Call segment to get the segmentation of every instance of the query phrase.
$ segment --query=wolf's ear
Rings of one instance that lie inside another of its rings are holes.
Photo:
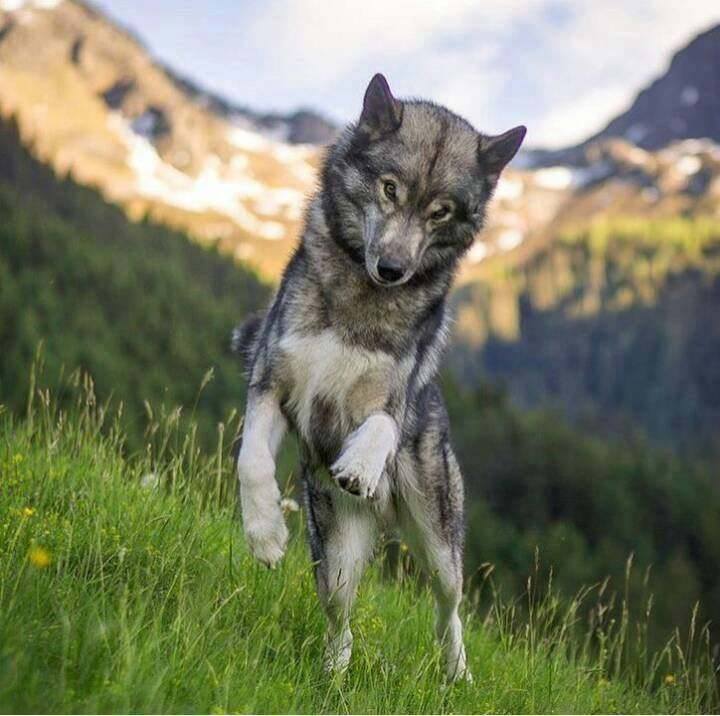
[[[398,130],[402,122],[402,103],[395,99],[392,94],[386,79],[383,75],[378,73],[371,79],[364,96],[363,109],[357,126],[365,131],[373,138]]]
[[[516,154],[521,145],[526,134],[526,127],[521,125],[513,128],[499,135],[493,136],[482,135],[479,140],[478,157],[483,168],[488,175],[499,175],[504,168]]]

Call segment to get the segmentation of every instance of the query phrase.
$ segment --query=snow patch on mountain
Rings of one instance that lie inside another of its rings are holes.
[[[564,190],[570,188],[573,184],[573,177],[574,173],[571,168],[564,166],[555,166],[538,170],[534,172],[534,181],[535,185],[541,188],[552,190]]]
[[[301,217],[305,199],[303,193],[295,189],[269,186],[252,177],[247,156],[235,155],[229,164],[224,163],[215,155],[208,156],[196,176],[186,174],[164,160],[144,134],[138,134],[119,113],[111,113],[109,120],[110,127],[122,140],[128,151],[128,164],[135,177],[134,189],[140,196],[157,200],[171,206],[195,213],[216,212],[232,219],[240,228],[268,240],[280,240],[286,237],[286,228],[283,223],[259,217],[273,217],[295,222]],[[242,139],[244,148],[263,146],[264,138],[260,137],[252,144],[247,133]]]
[[[585,187],[589,184],[609,176],[612,170],[608,163],[603,161],[599,161],[586,167],[580,168],[565,166],[555,166],[539,169],[533,172],[533,179],[535,186],[543,189],[555,191],[563,191]]]
[[[252,131],[240,126],[235,126],[227,134],[228,141],[235,147],[244,151],[259,153],[267,151],[271,143],[269,139],[256,132]]]
[[[569,189],[578,189],[598,180],[603,179],[611,173],[611,169],[606,162],[600,161],[581,168],[563,166],[549,167],[533,172],[534,184],[542,189],[548,189],[554,191],[565,191]]]
[[[523,195],[524,189],[524,184],[522,179],[518,177],[511,177],[501,176],[494,194],[495,198],[501,200],[514,200],[518,199]]]
[[[692,155],[686,155],[679,159],[676,164],[676,168],[684,175],[689,176],[696,174],[702,167],[702,163],[699,157]]]
[[[715,161],[720,161],[720,145],[712,140],[705,138],[699,139],[688,139],[676,142],[670,145],[659,152],[659,156],[665,160],[672,161],[679,161],[682,157],[687,156],[706,155]]]
[[[498,248],[503,251],[509,251],[515,248],[521,244],[525,238],[523,232],[517,229],[512,228],[508,228],[502,230],[499,234],[497,240]]]
[[[469,263],[475,264],[480,262],[486,258],[488,254],[488,248],[482,241],[476,241],[467,254],[466,258]]]
[[[266,135],[250,130],[243,126],[238,125],[231,128],[227,134],[227,139],[232,146],[244,152],[255,154],[269,154],[289,168],[302,183],[313,183],[316,176],[316,170],[307,162],[317,151],[315,147],[308,145],[293,145],[278,141]]]

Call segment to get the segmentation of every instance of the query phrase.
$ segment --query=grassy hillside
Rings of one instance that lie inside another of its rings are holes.
[[[0,125],[0,377],[0,395],[7,406],[20,411],[24,405],[30,366],[39,342],[44,342],[45,377],[53,386],[62,372],[81,367],[93,374],[100,399],[112,394],[124,403],[132,448],[142,445],[139,429],[145,402],[196,411],[202,440],[213,440],[214,425],[243,403],[243,388],[237,361],[228,353],[230,330],[245,314],[265,304],[270,291],[254,275],[212,249],[198,246],[182,235],[149,223],[130,223],[120,210],[104,202],[96,192],[76,185],[71,179],[57,179],[52,171],[35,161],[20,144],[15,126]],[[210,370],[213,378],[198,400],[198,388]]]
[[[153,449],[129,461],[121,456],[122,434],[117,424],[102,436],[108,417],[88,389],[69,413],[59,413],[53,400],[38,400],[25,421],[19,422],[4,409],[0,418],[0,662],[0,712],[625,712],[695,712],[720,706],[703,636],[697,627],[690,638],[680,636],[655,655],[644,650],[644,626],[603,620],[603,593],[592,590],[585,598],[597,603],[597,618],[588,625],[580,621],[578,602],[562,603],[530,582],[528,619],[496,600],[486,615],[467,616],[468,652],[475,683],[445,686],[432,640],[431,595],[411,578],[383,579],[376,567],[363,583],[354,619],[357,654],[343,683],[330,680],[321,671],[323,620],[315,599],[310,563],[301,540],[300,515],[291,518],[295,534],[288,556],[276,571],[267,571],[249,559],[227,499],[232,476],[225,448],[204,458],[168,425],[159,430]]]

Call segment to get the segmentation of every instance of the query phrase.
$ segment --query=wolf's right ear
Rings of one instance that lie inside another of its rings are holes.
[[[378,73],[371,79],[364,96],[363,108],[358,125],[358,128],[368,133],[370,137],[374,139],[398,129],[402,122],[402,103],[393,97],[386,79],[382,74]]]

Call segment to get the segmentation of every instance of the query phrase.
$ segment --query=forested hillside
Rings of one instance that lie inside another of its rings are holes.
[[[245,313],[264,305],[269,290],[252,274],[211,248],[202,248],[185,237],[152,223],[130,223],[122,211],[104,202],[95,192],[78,186],[70,179],[57,179],[51,170],[36,162],[20,144],[14,125],[1,125],[0,130],[0,377],[1,402],[20,411],[25,404],[32,360],[42,341],[46,380],[53,385],[63,368],[67,373],[81,367],[94,377],[99,398],[124,402],[129,432],[138,447],[145,401],[154,405],[183,406],[186,412],[195,409],[203,434],[209,440],[217,421],[225,418],[231,409],[242,410],[243,390],[239,366],[228,350],[230,331]],[[201,382],[210,369],[213,377],[197,400]]]
[[[642,616],[644,601],[653,594],[652,640],[662,636],[672,627],[685,627],[696,600],[701,602],[698,620],[712,619],[714,639],[720,638],[720,499],[720,484],[712,467],[676,458],[669,452],[648,446],[643,440],[600,440],[568,426],[558,410],[522,412],[512,407],[503,391],[491,386],[470,391],[460,389],[450,380],[444,381],[455,442],[465,474],[467,489],[467,549],[469,570],[483,573],[482,564],[492,563],[495,583],[507,594],[521,593],[539,555],[543,575],[552,574],[553,583],[568,597],[584,586],[610,578],[609,591],[623,592],[627,576],[633,620]],[[628,557],[633,564],[628,577],[626,571]]]
[[[451,359],[463,382],[473,385],[479,378],[504,383],[516,405],[527,407],[553,404],[595,432],[621,434],[642,430],[660,443],[716,456],[720,442],[720,286],[720,220],[702,216],[653,219],[640,217],[608,218],[564,233],[529,259],[512,265],[502,256],[484,265],[482,279],[458,292],[459,340]]]

